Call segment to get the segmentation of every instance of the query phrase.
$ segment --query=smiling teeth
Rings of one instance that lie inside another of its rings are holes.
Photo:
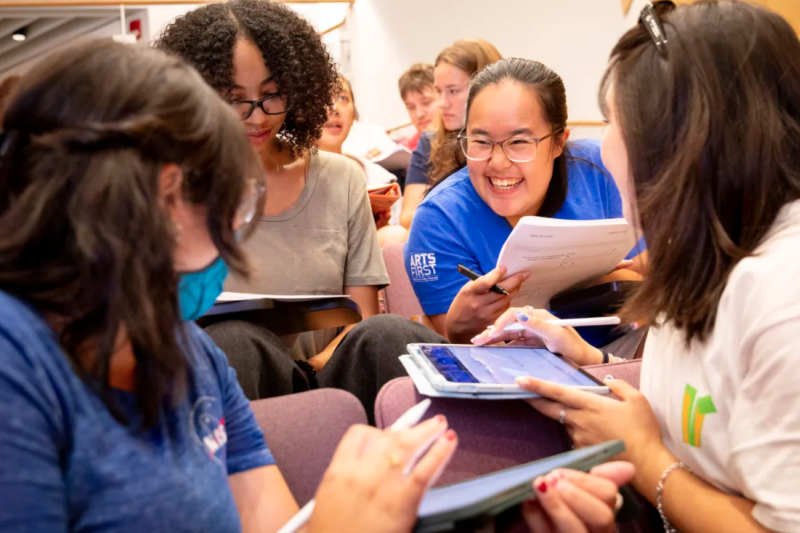
[[[490,178],[493,187],[497,189],[504,190],[512,189],[522,183],[523,179],[510,179]]]

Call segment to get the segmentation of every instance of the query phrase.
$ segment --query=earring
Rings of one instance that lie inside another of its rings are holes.
[[[182,233],[182,227],[179,223],[173,222],[173,232],[174,238],[176,243],[179,243],[181,241]]]

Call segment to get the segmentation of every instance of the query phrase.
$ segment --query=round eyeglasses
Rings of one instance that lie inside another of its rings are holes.
[[[561,132],[565,128],[561,127],[540,138],[524,137],[514,137],[498,142],[484,137],[459,135],[458,140],[465,157],[472,161],[485,161],[491,158],[495,146],[499,146],[509,160],[516,163],[524,163],[532,161],[536,155],[539,143]]]
[[[281,93],[271,93],[258,100],[253,101],[247,100],[233,100],[230,103],[238,115],[241,120],[246,120],[252,115],[256,108],[260,108],[262,112],[268,115],[278,115],[285,114],[289,109],[288,96]]]

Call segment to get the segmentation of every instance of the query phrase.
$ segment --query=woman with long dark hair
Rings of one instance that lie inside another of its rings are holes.
[[[275,532],[298,509],[225,357],[192,321],[214,304],[229,269],[245,276],[248,270],[237,237],[252,234],[251,221],[263,204],[260,184],[263,172],[233,111],[181,60],[107,41],[92,41],[49,57],[23,78],[3,120],[0,145],[0,532],[100,531],[129,532]],[[443,419],[435,419],[407,432],[384,433],[365,427],[352,429],[320,490],[313,530],[344,531],[336,526],[342,508],[374,509],[348,525],[348,531],[379,531],[413,522],[425,485],[453,451],[457,441]],[[412,485],[383,453],[406,457],[437,433],[443,435],[414,474],[420,478]],[[353,460],[370,475],[354,477]]]
[[[623,36],[614,49],[601,94],[609,125],[603,144],[603,158],[625,197],[625,216],[642,230],[652,259],[647,276],[624,310],[627,317],[652,322],[643,353],[641,393],[617,379],[606,382],[622,402],[527,379],[519,384],[547,398],[530,402],[541,412],[565,424],[577,447],[617,438],[626,440],[626,457],[638,467],[634,486],[659,510],[666,530],[688,533],[800,532],[800,420],[794,407],[800,402],[797,339],[800,321],[800,41],[791,26],[776,13],[738,1],[709,1],[676,8],[670,1],[644,7],[641,24]],[[530,342],[545,342],[550,349],[585,362],[600,355],[568,329],[550,326],[544,312],[532,316],[514,309],[495,324],[500,330],[512,320],[527,325]],[[502,341],[505,336],[484,334],[478,343]]]

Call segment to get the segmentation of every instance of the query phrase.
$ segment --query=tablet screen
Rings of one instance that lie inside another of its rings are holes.
[[[418,515],[419,519],[442,514],[455,509],[470,508],[496,495],[524,484],[532,483],[535,478],[548,473],[555,469],[568,467],[593,456],[597,456],[597,464],[603,461],[608,454],[603,454],[604,448],[612,451],[609,442],[587,448],[554,456],[531,464],[502,471],[463,482],[430,490],[426,493],[419,507]]]
[[[562,358],[544,349],[524,347],[487,347],[420,345],[421,351],[447,381],[455,383],[473,383],[514,385],[517,377],[530,376],[543,380],[555,382],[567,386],[589,386],[593,387],[602,385],[572,366]]]

